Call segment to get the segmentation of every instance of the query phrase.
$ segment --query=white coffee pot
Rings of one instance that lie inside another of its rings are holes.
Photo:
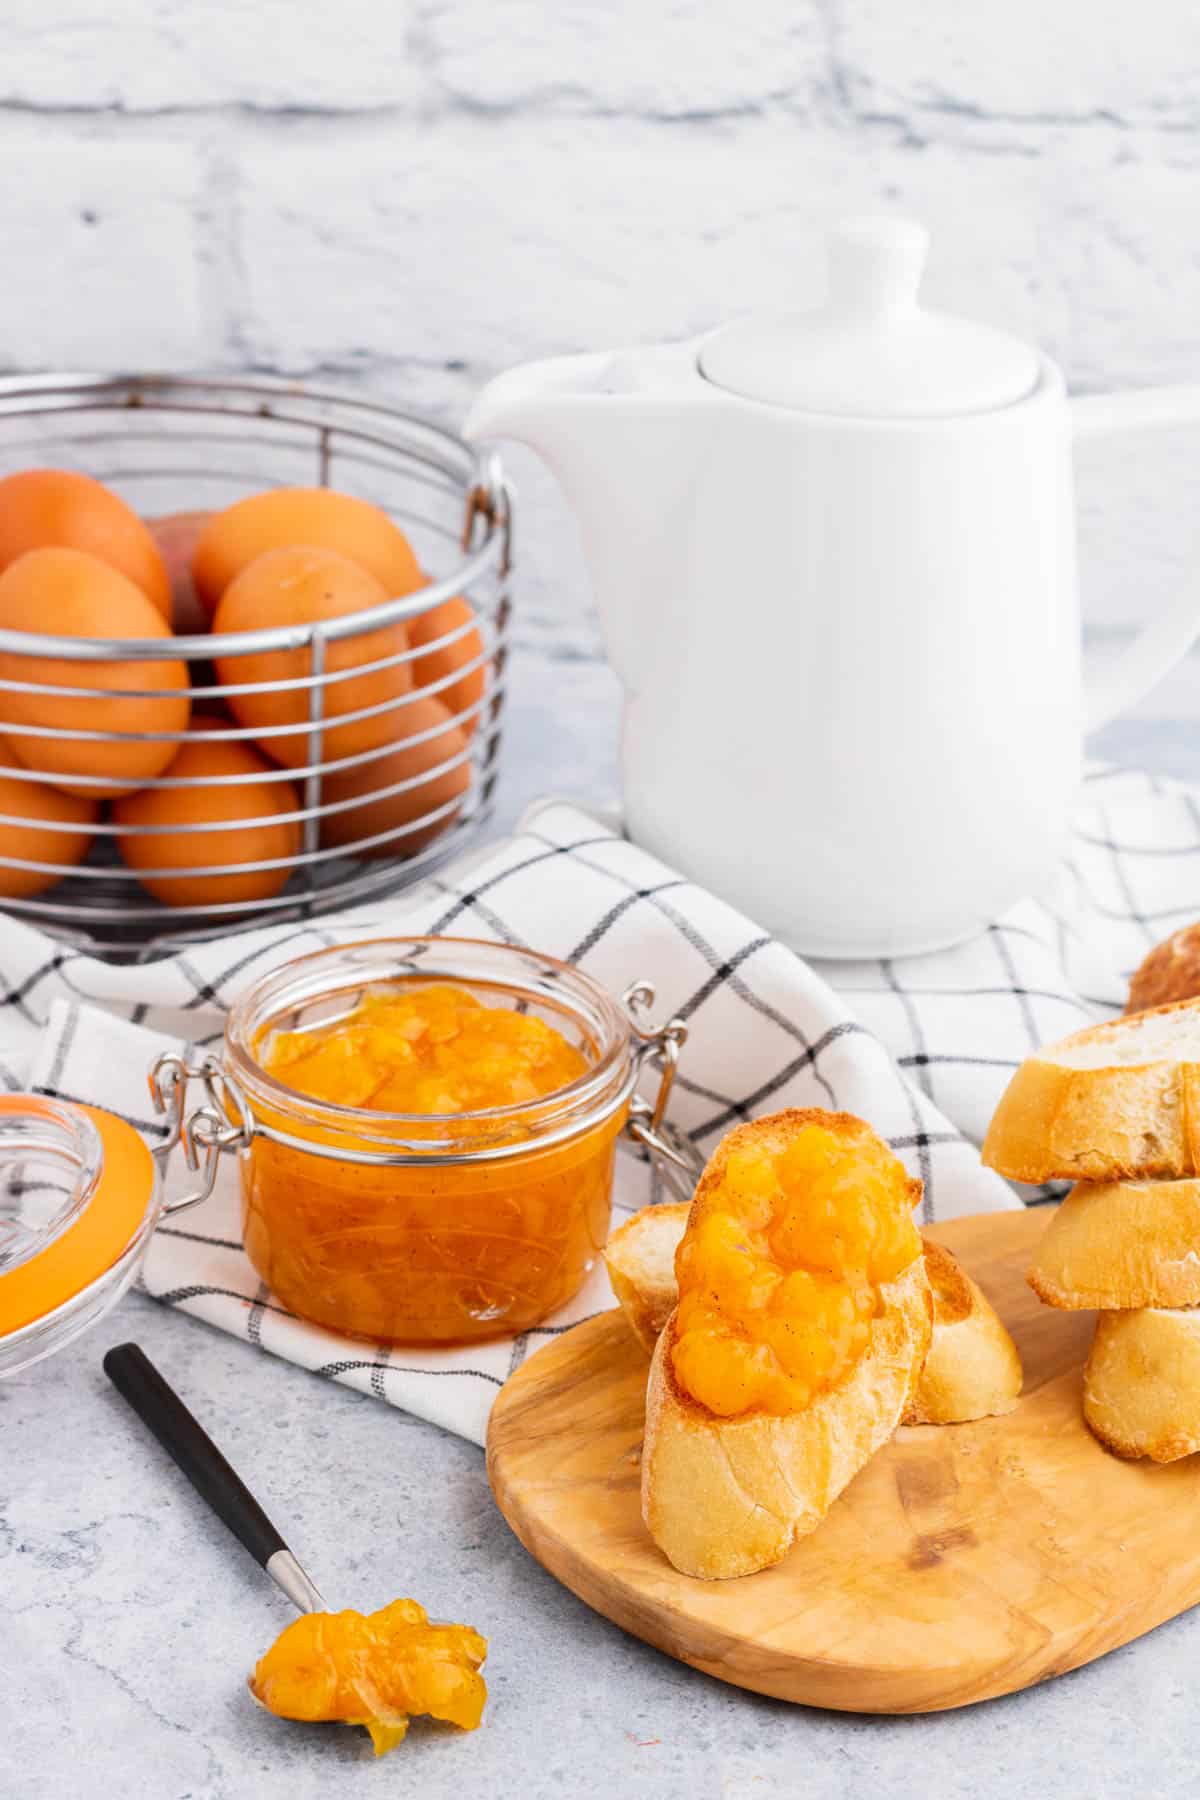
[[[621,780],[632,839],[732,902],[801,952],[821,957],[887,956],[939,948],[969,936],[1047,880],[1064,849],[1085,731],[1135,701],[1184,653],[1200,629],[1200,589],[1150,624],[1120,658],[1082,678],[1071,461],[1072,436],[1200,417],[1200,387],[1068,400],[1060,369],[1016,337],[922,308],[917,293],[929,239],[921,226],[890,218],[845,222],[830,237],[828,301],[820,311],[740,322],[688,343],[547,361],[501,375],[478,398],[465,428],[470,438],[505,436],[530,444],[555,471],[576,511],[612,662],[625,688]]]

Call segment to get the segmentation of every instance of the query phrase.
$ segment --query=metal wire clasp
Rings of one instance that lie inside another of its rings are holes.
[[[481,518],[489,530],[500,529],[502,536],[502,548],[499,573],[504,578],[512,569],[512,533],[513,489],[504,474],[498,457],[490,455],[480,459],[477,478],[467,494],[463,529],[461,541],[464,551],[473,550],[477,523]]]
[[[680,1017],[673,1017],[659,1028],[644,1028],[637,1017],[654,1004],[655,990],[652,984],[643,980],[630,985],[622,999],[633,1026],[639,1070],[646,1066],[657,1066],[660,1072],[659,1086],[653,1102],[636,1093],[631,1100],[626,1128],[627,1135],[648,1154],[671,1189],[679,1199],[689,1202],[706,1160],[689,1138],[666,1120],[666,1112],[688,1026]]]
[[[163,1215],[167,1217],[208,1199],[214,1187],[221,1154],[247,1146],[254,1137],[254,1118],[239,1087],[211,1054],[204,1054],[191,1063],[178,1052],[166,1052],[157,1059],[147,1079],[155,1112],[167,1115],[167,1134],[155,1153],[163,1173],[173,1148],[181,1144],[188,1168],[200,1174],[199,1187],[163,1204]],[[188,1113],[187,1092],[192,1080],[203,1083],[206,1101]]]

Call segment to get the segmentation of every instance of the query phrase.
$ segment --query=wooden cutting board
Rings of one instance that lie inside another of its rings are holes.
[[[842,1495],[824,1522],[774,1569],[733,1581],[707,1583],[678,1574],[653,1544],[639,1517],[639,1468],[647,1358],[616,1311],[585,1322],[534,1355],[504,1387],[492,1411],[487,1465],[497,1503],[523,1544],[555,1576],[597,1611],[664,1652],[725,1681],[787,1700],[855,1712],[938,1711],[1001,1695],[1080,1666],[1200,1601],[1200,1455],[1168,1466],[1123,1462],[1105,1452],[1089,1434],[1080,1413],[1081,1374],[1093,1318],[1042,1307],[1023,1280],[1032,1249],[1051,1216],[1041,1209],[959,1219],[933,1230],[979,1281],[1017,1341],[1025,1367],[1025,1393],[1015,1413],[969,1425],[903,1427]]]

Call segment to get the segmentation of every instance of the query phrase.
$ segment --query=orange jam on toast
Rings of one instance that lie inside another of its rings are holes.
[[[921,1190],[889,1148],[862,1122],[843,1114],[815,1113],[783,1151],[760,1144],[734,1148],[699,1188],[676,1258],[679,1296],[671,1355],[675,1379],[686,1393],[713,1413],[727,1418],[754,1411],[780,1415],[803,1409],[818,1394],[837,1385],[852,1371],[867,1347],[871,1324],[880,1309],[880,1287],[902,1273],[921,1252],[921,1241],[910,1214]]]
[[[304,1615],[290,1624],[258,1663],[249,1685],[256,1701],[280,1717],[305,1721],[340,1721],[366,1727],[380,1756],[404,1740],[412,1714],[427,1714],[470,1731],[479,1725],[487,1694],[480,1668],[487,1654],[487,1641],[467,1625],[430,1623],[422,1606],[409,1599],[399,1599],[368,1616],[352,1610]]]
[[[599,1123],[538,1134],[543,1110],[591,1068],[585,1051],[536,1014],[483,1003],[464,987],[437,981],[368,991],[350,1011],[304,1030],[264,1029],[254,1045],[255,1060],[287,1093],[255,1096],[256,1118],[288,1134],[289,1143],[258,1133],[241,1163],[244,1242],[253,1265],[284,1305],[307,1319],[352,1336],[406,1344],[458,1344],[519,1332],[535,1325],[575,1294],[608,1234],[614,1149],[626,1115],[624,1104]]]

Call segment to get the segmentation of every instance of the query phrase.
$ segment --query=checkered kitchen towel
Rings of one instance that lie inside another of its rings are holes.
[[[576,962],[614,992],[643,977],[656,985],[658,1017],[681,1013],[690,1031],[671,1115],[708,1152],[737,1121],[785,1106],[835,1106],[867,1117],[924,1183],[924,1220],[1017,1204],[1010,1188],[980,1165],[975,1148],[1005,1081],[1029,1050],[1121,1007],[1128,976],[1150,944],[1200,913],[1200,801],[1192,792],[1135,774],[1097,771],[1081,795],[1072,857],[1045,896],[1025,901],[972,942],[947,952],[910,959],[810,966],[728,907],[569,803],[548,801],[533,809],[516,837],[481,851],[409,894],[333,921],[244,934],[141,967],[112,967],[57,945],[11,919],[0,924],[0,986],[6,1027],[0,1043],[4,1079],[121,1111],[152,1139],[162,1129],[147,1109],[145,1071],[168,1044],[215,1042],[234,995],[282,960],[335,941],[394,932],[453,933],[521,942]],[[376,1351],[289,1317],[260,1283],[242,1251],[235,1176],[227,1170],[211,1200],[159,1228],[144,1270],[149,1293],[271,1351],[482,1442],[492,1398],[506,1376],[547,1337],[613,1302],[601,1269],[564,1313],[518,1339],[449,1352]],[[628,1211],[659,1195],[652,1171],[632,1154],[620,1157],[616,1207]]]

